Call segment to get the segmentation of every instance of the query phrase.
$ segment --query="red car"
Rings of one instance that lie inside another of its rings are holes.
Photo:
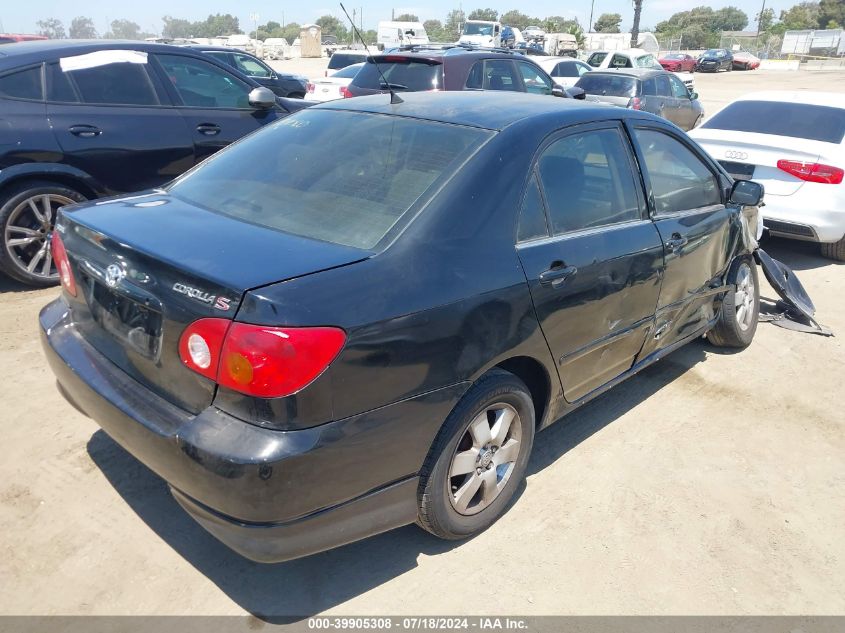
[[[733,54],[733,60],[732,65],[734,70],[753,70],[759,67],[760,63],[760,59],[754,55],[746,51],[738,51]]]
[[[694,72],[695,69],[696,59],[689,55],[681,53],[666,54],[658,60],[661,66],[666,70],[672,72]]]

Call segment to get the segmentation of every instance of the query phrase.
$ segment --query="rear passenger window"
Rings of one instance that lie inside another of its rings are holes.
[[[649,79],[642,82],[642,96],[656,96],[656,84],[654,79]]]
[[[548,228],[538,185],[535,177],[532,177],[524,198],[520,215],[517,240],[521,242],[548,236]]]
[[[717,179],[707,166],[695,154],[679,141],[665,133],[654,130],[636,129],[635,135],[641,147],[653,194],[656,213],[663,214],[679,212],[714,205],[722,204],[720,188]]]
[[[588,131],[571,135],[555,142],[544,151],[539,161],[539,171],[553,233],[557,234],[638,219],[641,217],[632,167],[624,141],[617,128]]]
[[[58,63],[51,63],[47,65],[47,100],[53,102],[69,102],[74,103],[79,101],[71,84],[66,73],[62,71]]]
[[[42,100],[41,75],[41,66],[25,70],[11,73],[0,77],[0,96],[20,99],[33,100]]]
[[[516,78],[514,66],[510,60],[486,60],[484,68],[484,89],[489,90],[516,91],[520,91],[520,86]]]
[[[66,73],[78,90],[82,101],[89,104],[129,105],[146,106],[159,105],[158,98],[144,64],[122,62],[105,64],[89,68],[67,71]]]
[[[668,97],[672,97],[672,92],[670,83],[667,75],[659,75],[655,78],[656,84],[656,91],[658,96]]]

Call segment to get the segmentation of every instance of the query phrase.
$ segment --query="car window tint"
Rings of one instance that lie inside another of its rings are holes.
[[[484,90],[520,91],[521,87],[516,77],[514,67],[510,60],[486,60],[484,68]]]
[[[655,78],[656,84],[656,92],[658,96],[667,97],[672,97],[672,91],[670,83],[667,75],[659,75]]]
[[[41,73],[41,66],[25,70],[11,73],[0,77],[0,96],[31,100],[42,100]]]
[[[76,86],[82,101],[89,104],[130,105],[146,106],[159,105],[159,100],[147,70],[147,64],[120,62],[104,64],[89,68],[67,71],[67,75]]]
[[[548,229],[542,201],[536,177],[532,177],[525,194],[520,214],[518,233],[518,241],[525,241],[549,236],[548,235]]]
[[[526,92],[533,94],[550,95],[552,90],[552,84],[548,77],[540,70],[531,64],[524,62],[516,62],[519,68],[521,73]]]
[[[468,89],[483,89],[484,69],[484,61],[477,61],[472,67],[468,75],[465,87]]]
[[[580,71],[580,68],[578,64],[571,62],[560,62],[555,68],[552,74],[556,77],[577,77],[584,73]]]
[[[306,237],[364,249],[372,249],[398,223],[403,222],[412,206],[426,202],[493,133],[487,130],[396,116],[306,108],[223,150],[194,171],[176,180],[168,189],[174,196],[238,220]]]
[[[66,102],[75,103],[79,101],[74,89],[66,73],[62,71],[58,63],[51,63],[47,65],[47,100],[54,102]]]
[[[778,101],[758,101],[748,100],[731,103],[712,117],[702,127],[707,128],[801,138],[837,144],[845,140],[845,108]]]
[[[335,52],[331,57],[329,61],[328,68],[330,70],[335,70],[343,68],[352,64],[363,62],[368,60],[368,56],[360,54],[355,54],[341,53]]]
[[[668,75],[667,77],[670,82],[671,88],[672,93],[674,97],[684,99],[689,99],[689,93],[686,87],[681,80],[673,75]]]
[[[539,160],[539,171],[553,232],[556,234],[637,219],[640,215],[632,169],[624,139],[616,128],[589,131],[571,135],[555,142],[544,151]]]
[[[234,53],[233,57],[235,61],[236,68],[247,76],[261,78],[270,78],[272,74],[271,70],[255,59],[246,55]]]
[[[250,87],[231,74],[213,64],[188,56],[158,54],[157,57],[170,81],[186,106],[214,108],[249,108],[248,97]]]
[[[721,204],[721,193],[717,178],[704,163],[694,153],[678,140],[665,133],[653,130],[636,129],[635,134],[642,150],[646,169],[651,183],[655,206],[655,211],[659,214],[671,213]]]
[[[599,67],[607,56],[607,52],[601,52],[599,53],[595,53],[591,55],[587,62],[591,66],[595,67]]]
[[[578,81],[576,85],[581,88],[588,94],[594,95],[628,97],[634,97],[637,93],[637,79],[633,77],[606,73],[590,72],[581,77]]]
[[[654,78],[642,81],[642,96],[656,96],[656,83]]]

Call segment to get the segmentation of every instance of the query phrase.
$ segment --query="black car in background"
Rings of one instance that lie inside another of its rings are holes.
[[[215,47],[199,45],[189,45],[188,48],[200,51],[236,69],[240,72],[273,91],[277,96],[290,98],[303,99],[307,91],[307,77],[275,70],[264,62],[253,55],[241,50],[230,47]]]
[[[282,99],[225,63],[188,48],[141,42],[52,40],[3,45],[0,58],[0,270],[16,280],[40,287],[58,282],[58,273],[49,241],[57,208],[64,205],[99,197],[160,186],[233,141],[306,105],[303,101]]]
[[[523,55],[500,50],[481,50],[464,46],[413,46],[370,57],[347,88],[348,92],[352,97],[386,92],[389,88],[396,92],[417,91],[443,91],[484,90],[525,92],[533,94],[567,97],[571,96],[566,90],[556,84],[550,76],[537,64]]]
[[[733,182],[717,163],[675,126],[644,112],[519,94],[464,92],[408,93],[395,105],[385,95],[333,101],[306,109],[238,143],[162,189],[63,209],[53,236],[64,292],[40,312],[41,341],[64,394],[120,444],[168,482],[180,504],[212,534],[250,559],[273,562],[306,555],[413,522],[444,539],[466,538],[486,528],[504,512],[523,478],[537,431],[704,333],[714,345],[741,348],[752,343],[760,297],[751,250],[762,188],[752,181]]]
[[[732,71],[733,67],[733,55],[731,51],[727,49],[709,49],[700,55],[696,63],[695,70],[698,72],[717,72],[720,70]]]

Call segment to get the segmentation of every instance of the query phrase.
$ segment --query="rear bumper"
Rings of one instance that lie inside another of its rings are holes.
[[[177,500],[194,519],[225,544],[250,559],[265,562],[287,560],[344,544],[416,521],[417,473],[440,426],[465,387],[456,385],[346,419],[303,430],[279,432],[247,424],[211,406],[196,417],[156,396],[104,358],[78,334],[70,322],[67,305],[61,297],[44,308],[40,315],[41,337],[45,353],[62,391],[71,403],[96,421],[120,445],[169,483]]]
[[[845,206],[837,207],[836,201],[830,198],[831,191],[823,188],[838,187],[842,185],[832,185],[804,183],[797,193],[787,196],[765,194],[765,205],[761,209],[764,225],[772,235],[815,242],[837,242],[845,236]]]

